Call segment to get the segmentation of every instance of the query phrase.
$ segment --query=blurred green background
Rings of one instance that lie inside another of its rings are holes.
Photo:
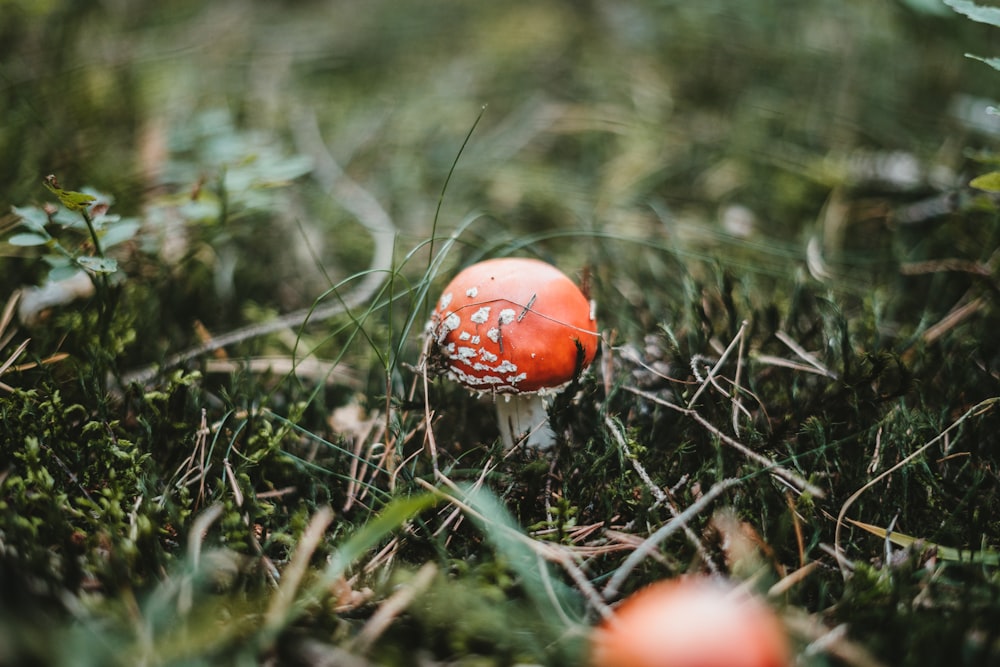
[[[309,150],[295,142],[295,129],[314,117],[329,153],[384,206],[397,225],[401,252],[427,239],[443,181],[477,115],[486,107],[449,187],[438,229],[446,233],[472,211],[482,211],[491,222],[472,225],[464,239],[471,244],[497,248],[533,232],[580,231],[581,240],[551,240],[538,246],[574,266],[611,260],[592,233],[666,241],[677,250],[729,249],[752,272],[787,274],[787,263],[802,264],[809,238],[820,237],[832,262],[846,245],[856,266],[880,259],[888,240],[878,210],[861,211],[837,226],[822,217],[837,188],[893,192],[893,206],[960,186],[967,149],[992,141],[998,123],[984,112],[997,75],[963,53],[990,54],[991,29],[967,20],[933,0],[786,3],[708,0],[704,2],[73,2],[3,2],[0,23],[0,181],[5,205],[43,202],[42,177],[53,172],[67,188],[90,186],[115,196],[119,213],[134,215],[165,189],[184,193],[241,155],[208,143],[226,132],[246,143],[250,132],[291,155]],[[316,265],[291,276],[287,258],[273,257],[275,236],[282,249],[311,238],[315,258],[332,275],[347,275],[366,266],[367,236],[331,202],[300,187],[295,214],[282,211],[310,232],[254,230],[258,245],[240,260],[284,266],[277,275],[303,285],[280,293],[249,280],[256,297],[282,311],[316,297]],[[849,269],[842,285],[864,289],[869,278]],[[14,282],[26,265],[6,261],[5,282]],[[148,220],[143,234],[157,234]]]
[[[846,542],[859,574],[845,583],[830,553],[832,515],[878,471],[910,455],[959,418],[970,422],[961,450],[915,466],[853,507],[860,518],[958,548],[996,546],[998,493],[994,417],[965,411],[996,394],[1000,363],[996,299],[997,200],[967,182],[996,167],[1000,117],[990,111],[1000,74],[964,55],[1000,56],[997,29],[968,20],[934,0],[446,1],[260,1],[0,0],[0,242],[0,296],[52,277],[52,248],[8,242],[24,227],[12,208],[52,205],[42,180],[52,173],[66,189],[92,188],[108,195],[133,234],[110,250],[120,267],[99,298],[44,314],[1,339],[6,361],[25,336],[32,339],[23,362],[64,351],[70,358],[14,376],[30,392],[3,394],[12,456],[3,528],[26,538],[2,549],[25,600],[94,622],[78,645],[115,647],[103,625],[131,638],[132,588],[145,585],[167,598],[156,645],[172,646],[172,578],[197,513],[218,502],[227,513],[209,539],[254,562],[286,565],[311,516],[327,505],[345,508],[318,551],[320,561],[389,502],[435,479],[420,449],[429,426],[414,371],[427,306],[455,266],[487,255],[535,253],[589,285],[606,345],[575,406],[558,417],[577,442],[559,452],[564,495],[552,506],[548,462],[513,459],[494,469],[492,415],[443,381],[427,388],[446,470],[461,480],[485,477],[523,528],[569,528],[626,524],[637,539],[670,517],[639,483],[610,426],[615,419],[656,480],[684,507],[722,476],[744,476],[729,500],[758,530],[780,565],[823,564],[785,602],[832,626],[843,622],[882,659],[904,656],[914,665],[930,650],[995,656],[996,575],[987,568],[968,578],[975,600],[958,584],[925,608],[923,562],[895,569],[877,561],[884,543],[861,533]],[[392,655],[419,634],[442,662],[473,651],[462,642],[482,631],[501,664],[513,663],[537,619],[503,609],[518,585],[484,551],[482,536],[426,530],[401,550],[408,566],[439,562],[438,591],[378,649]],[[352,295],[366,297],[324,327],[289,328],[227,348],[232,359],[270,354],[299,359],[313,352],[338,372],[314,376],[210,371],[206,354],[190,365],[204,371],[114,396],[107,378],[159,362],[211,335]],[[795,497],[692,421],[626,391],[641,385],[693,402],[699,364],[742,336],[732,387],[698,406],[710,420],[824,486],[828,498]],[[227,638],[206,637],[198,618],[179,612],[210,653],[259,657],[239,633],[257,633],[273,580],[262,566],[220,587],[239,600]],[[292,635],[311,623],[333,646],[354,635],[372,608],[331,606],[286,629]],[[348,511],[353,501],[350,438],[369,446],[371,495]],[[211,431],[215,470],[196,494],[191,461]],[[681,538],[675,561],[648,566],[648,578],[675,574],[695,558]],[[374,565],[376,598],[409,573]],[[588,560],[595,581],[621,564],[618,552]],[[369,430],[351,435],[333,416],[345,404]],[[67,247],[91,254],[86,237],[51,224]],[[451,627],[466,599],[475,600],[468,636]],[[41,634],[24,634],[34,656],[56,653]],[[391,448],[407,464],[390,476],[378,454]],[[535,637],[529,655],[545,655],[549,639]],[[788,341],[820,360],[809,368]],[[109,523],[92,508],[99,487]],[[932,637],[949,617],[949,644]],[[750,407],[738,425],[736,390]],[[808,664],[836,664],[820,651]],[[646,365],[671,373],[648,378]]]

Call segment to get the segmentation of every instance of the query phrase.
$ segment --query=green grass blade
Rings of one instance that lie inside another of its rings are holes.
[[[1000,552],[991,549],[975,550],[961,549],[939,545],[924,539],[914,537],[894,531],[890,533],[881,527],[846,518],[847,522],[882,539],[887,539],[897,546],[904,548],[916,546],[926,549],[934,549],[940,559],[948,562],[967,563],[989,566],[1000,566]]]
[[[569,589],[560,582],[552,577],[548,565],[531,546],[531,539],[522,532],[514,518],[495,495],[481,488],[471,488],[466,491],[468,504],[478,514],[471,517],[514,573],[519,577],[526,594],[541,617],[547,619],[563,619],[563,626],[570,622],[567,611],[573,607]],[[553,623],[553,630],[558,627]],[[565,628],[559,627],[560,632]]]

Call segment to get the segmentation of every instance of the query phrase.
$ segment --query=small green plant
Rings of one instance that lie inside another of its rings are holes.
[[[118,262],[106,254],[107,250],[133,238],[139,229],[138,220],[108,213],[113,201],[110,196],[93,190],[75,191],[62,189],[54,176],[49,174],[44,181],[45,187],[58,198],[60,206],[49,204],[41,206],[13,207],[13,211],[18,217],[22,230],[9,237],[6,242],[14,246],[45,249],[41,257],[49,266],[47,280],[53,282],[69,278],[81,270],[92,276],[110,276],[119,270]]]
[[[92,325],[88,325],[82,330],[94,332],[97,344],[84,344],[83,348],[96,365],[99,388],[103,389],[105,377],[118,350],[134,338],[134,332],[127,322],[122,328],[114,323],[119,292],[113,279],[119,271],[118,261],[107,254],[107,250],[134,238],[140,226],[137,220],[109,213],[112,197],[93,190],[78,191],[63,189],[54,175],[45,177],[44,185],[58,200],[58,204],[13,208],[20,229],[6,240],[12,247],[38,250],[40,259],[48,266],[41,288],[23,291],[20,306],[21,319],[30,322],[48,307],[68,303],[80,297],[95,296],[96,308]]]
[[[190,223],[224,225],[254,213],[273,213],[287,206],[286,194],[280,189],[313,170],[312,160],[304,155],[286,153],[281,145],[268,135],[239,128],[228,111],[216,109],[204,112],[186,122],[171,128],[166,139],[170,150],[169,158],[162,166],[165,185],[171,188],[179,188],[179,192],[153,198],[148,215],[155,226],[168,209],[178,208],[182,218]]]

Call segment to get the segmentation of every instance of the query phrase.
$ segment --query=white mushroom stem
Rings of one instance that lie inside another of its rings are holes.
[[[555,434],[549,424],[546,398],[541,392],[520,394],[499,394],[496,399],[498,423],[505,450],[510,450],[515,444],[522,443],[525,447],[543,450],[550,448],[555,442]]]

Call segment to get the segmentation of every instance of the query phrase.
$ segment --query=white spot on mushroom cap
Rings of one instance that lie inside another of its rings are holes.
[[[517,365],[514,364],[508,360],[504,359],[495,369],[499,372],[516,372],[518,369]]]
[[[439,303],[439,309],[442,310],[446,309],[450,304],[453,298],[452,292],[445,292],[441,297]]]
[[[469,388],[487,388],[496,393],[518,393],[517,384],[527,378],[527,373],[517,373],[518,369],[517,365],[508,360],[501,360],[494,354],[484,349],[476,351],[464,346],[453,347],[453,353],[445,356],[453,363],[448,365],[447,373],[450,378]],[[474,360],[477,353],[480,360]]]
[[[443,320],[442,325],[445,329],[449,331],[453,331],[457,329],[461,326],[461,319],[456,313],[452,312],[447,315]]]
[[[483,306],[473,314],[470,318],[472,322],[479,324],[484,324],[488,319],[491,308],[488,306]]]
[[[486,334],[487,338],[488,338],[494,343],[498,343],[500,334],[499,328],[493,327],[488,330]]]
[[[455,367],[451,367],[448,373],[450,378],[469,388],[488,386],[494,387],[502,391],[502,387],[496,387],[494,386],[503,384],[504,379],[495,375],[474,375],[467,373],[460,369]]]
[[[471,341],[469,340],[473,337],[472,336],[469,332],[465,331],[461,331],[459,334],[459,340],[464,341]]]
[[[503,325],[509,324],[515,320],[516,314],[515,310],[507,308],[500,310],[498,319],[500,324]]]
[[[475,298],[478,294],[478,288],[476,287],[472,287],[467,290],[466,291],[466,296],[470,298]]]
[[[481,363],[477,362],[472,365],[473,369],[479,371],[489,371],[498,373],[511,372],[517,371],[517,366],[505,360],[495,366],[485,363]]]

